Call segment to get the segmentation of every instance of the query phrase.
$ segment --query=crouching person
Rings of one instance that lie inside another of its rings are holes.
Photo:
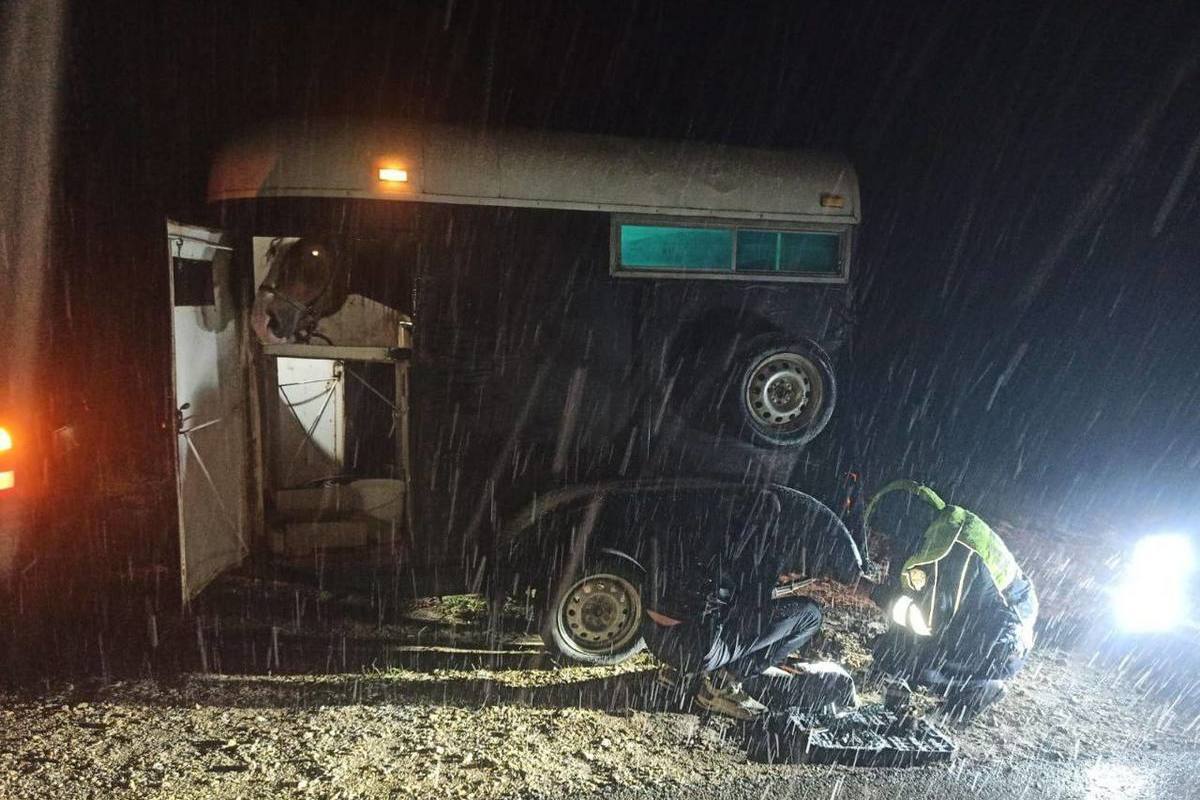
[[[829,577],[852,584],[862,576],[864,560],[849,531],[831,510],[812,497],[793,490],[774,487],[783,493],[782,514],[753,513],[733,523],[720,540],[704,544],[689,530],[657,537],[652,587],[642,628],[648,649],[667,666],[660,673],[660,682],[693,695],[695,703],[706,710],[743,720],[753,719],[772,707],[782,708],[795,700],[795,692],[805,687],[811,693],[814,681],[838,682],[831,692],[853,698],[853,684],[849,678],[783,665],[789,655],[805,647],[822,626],[820,604],[808,597],[775,597],[781,577]]]
[[[874,647],[874,674],[900,678],[945,697],[944,710],[952,718],[968,721],[1004,696],[1006,683],[1018,673],[1032,647],[1038,604],[1033,587],[999,536],[979,516],[961,507],[946,504],[931,488],[902,479],[886,485],[868,504],[863,525],[888,538],[892,555],[901,554],[902,568],[870,594],[889,618],[889,629]]]

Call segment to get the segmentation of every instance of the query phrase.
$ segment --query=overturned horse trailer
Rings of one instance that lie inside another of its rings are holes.
[[[547,636],[559,650],[585,661],[616,661],[636,648],[640,595],[636,537],[647,519],[694,527],[696,536],[723,536],[714,523],[783,490],[818,448],[839,396],[833,360],[847,333],[846,295],[859,198],[855,172],[843,158],[821,153],[530,131],[482,132],[442,126],[300,125],[261,130],[226,147],[214,160],[208,192],[223,230],[170,222],[168,240],[175,304],[174,334],[184,599],[251,554],[322,572],[322,580],[383,578],[406,592],[512,591],[541,586]],[[563,545],[546,547],[548,531]]]

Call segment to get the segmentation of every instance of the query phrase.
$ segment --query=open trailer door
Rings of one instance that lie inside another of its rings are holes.
[[[222,571],[240,564],[246,555],[249,508],[247,441],[248,410],[247,375],[242,323],[237,308],[232,268],[232,250],[222,232],[167,220],[168,265],[173,306],[172,342],[173,378],[177,441],[176,460],[182,591],[185,605]]]

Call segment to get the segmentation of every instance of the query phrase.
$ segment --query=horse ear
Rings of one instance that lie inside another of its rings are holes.
[[[261,291],[266,287],[277,285],[279,281],[279,248],[282,241],[281,237],[275,237],[270,243],[264,257],[264,262],[267,268],[262,280],[258,283],[257,290]]]

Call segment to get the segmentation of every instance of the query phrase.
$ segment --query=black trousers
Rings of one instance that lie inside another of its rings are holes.
[[[723,668],[742,679],[757,675],[767,668],[781,664],[789,654],[806,644],[820,628],[822,620],[819,604],[807,598],[786,598],[774,601],[766,613],[735,606],[700,621],[687,621],[675,626],[660,626],[649,620],[642,626],[648,649],[660,660],[678,670],[682,675],[694,677]]]
[[[1021,670],[1028,654],[1028,642],[1023,640],[1023,628],[1032,627],[1039,610],[1037,595],[1030,581],[1023,576],[1016,579],[1006,592],[1007,606],[998,605],[987,611],[961,612],[963,621],[955,620],[941,636],[919,637],[906,630],[893,625],[874,645],[874,672],[897,675],[940,694],[950,694],[999,684],[1009,680]]]
[[[875,674],[891,674],[943,694],[1009,680],[1023,667],[1027,653],[1020,643],[1016,624],[1005,617],[993,620],[979,619],[966,629],[956,629],[937,637],[919,637],[904,629],[894,626],[877,640],[873,648]]]
[[[1008,642],[996,642],[982,655],[972,652],[965,654],[957,647],[939,639],[915,637],[909,632],[893,629],[884,634],[875,644],[873,672],[894,675],[943,695],[956,689],[968,689],[988,683],[1008,681],[1024,666],[1024,654]]]

